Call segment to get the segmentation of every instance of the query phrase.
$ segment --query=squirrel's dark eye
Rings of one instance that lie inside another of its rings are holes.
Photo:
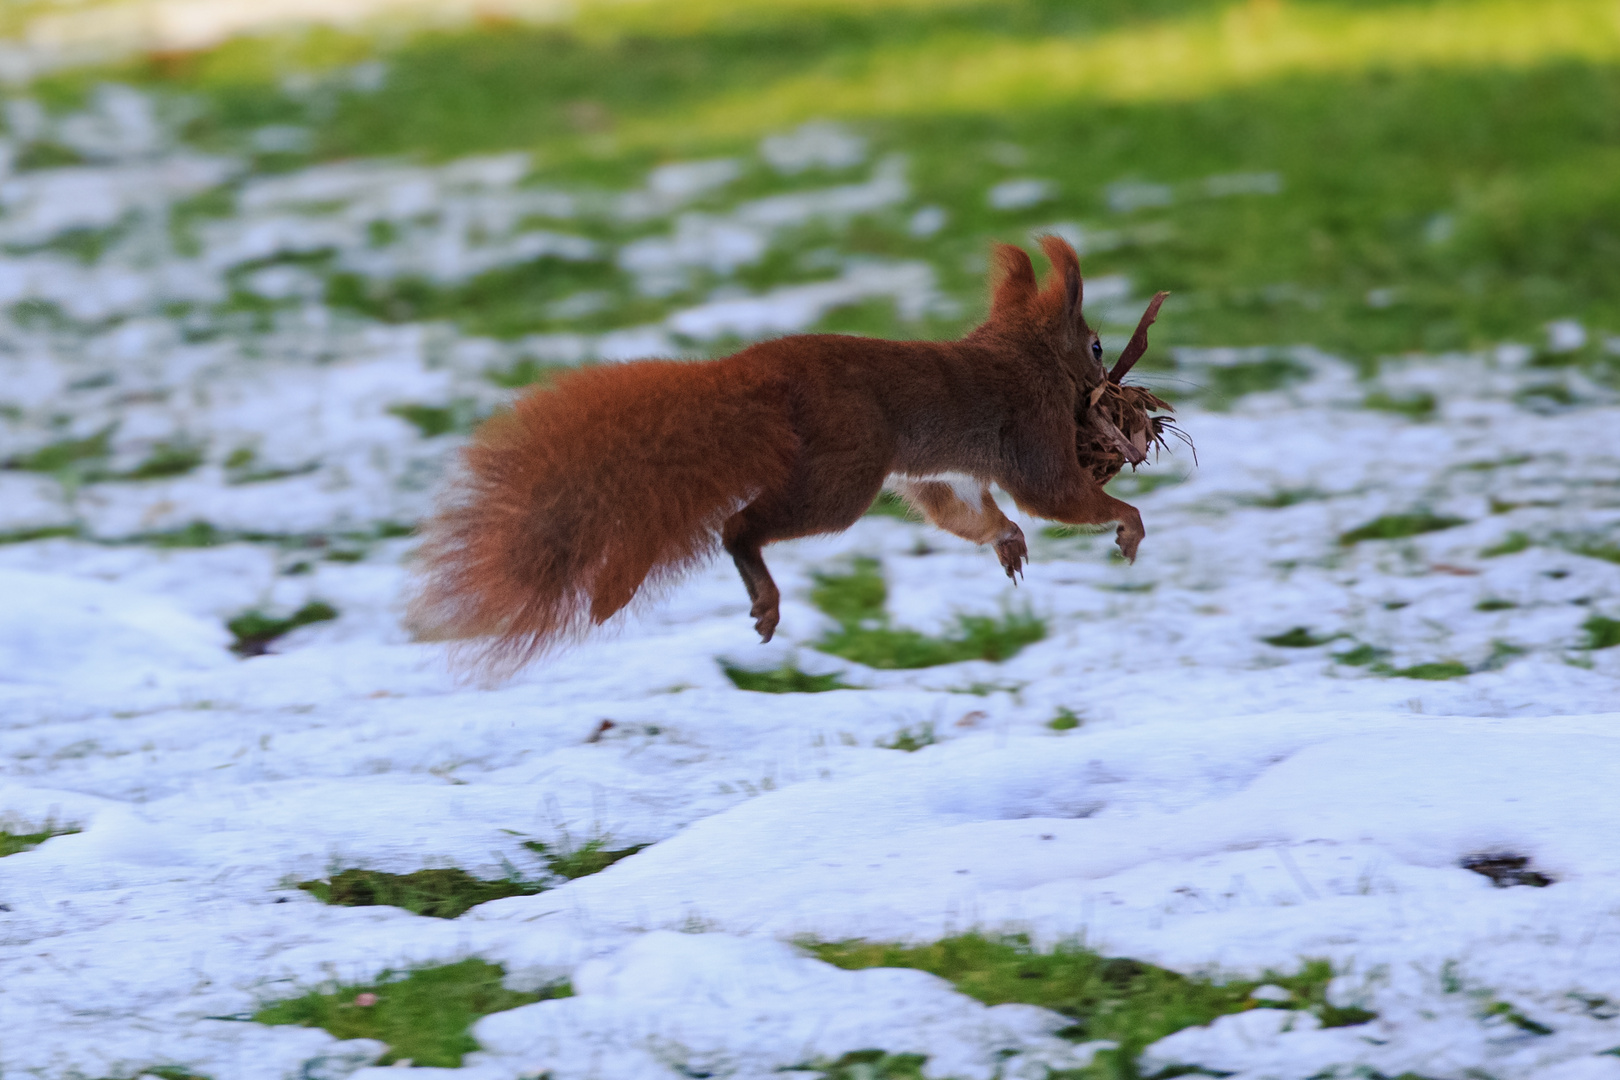
[[[1091,349],[1094,359],[1099,361],[1102,359],[1103,349],[1099,340],[1094,340]]]

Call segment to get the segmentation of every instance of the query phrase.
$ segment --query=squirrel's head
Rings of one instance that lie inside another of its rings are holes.
[[[1001,337],[1014,339],[1029,348],[1050,353],[1073,375],[1081,389],[1093,388],[1106,378],[1100,340],[1082,314],[1083,283],[1076,251],[1066,240],[1049,235],[1038,240],[1052,267],[1043,284],[1038,285],[1030,256],[1020,247],[1002,243],[994,249],[990,314],[983,328]]]

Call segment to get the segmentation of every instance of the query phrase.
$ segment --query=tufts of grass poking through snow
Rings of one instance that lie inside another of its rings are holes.
[[[0,858],[31,850],[53,837],[73,834],[81,831],[78,826],[48,821],[38,826],[32,826],[12,822],[8,828],[0,829]]]
[[[1288,648],[1313,648],[1328,644],[1336,639],[1341,635],[1318,636],[1305,626],[1296,626],[1285,632],[1261,638],[1264,643],[1277,647]]]
[[[300,627],[337,618],[337,610],[323,601],[311,600],[289,616],[276,618],[258,610],[248,611],[228,621],[227,626],[236,639],[231,650],[244,658],[265,654],[275,640]]]
[[[769,693],[815,693],[852,688],[836,674],[813,675],[800,670],[790,661],[785,661],[780,667],[771,670],[759,671],[746,669],[727,663],[722,664],[725,674],[737,688],[747,691]]]
[[[1043,954],[1021,936],[991,937],[971,933],[919,946],[866,942],[804,943],[822,961],[850,970],[883,967],[918,968],[949,980],[959,991],[988,1005],[1023,1003],[1051,1009],[1074,1021],[1059,1034],[1076,1041],[1106,1039],[1119,1043],[1118,1049],[1100,1053],[1089,1067],[1060,1075],[1075,1080],[1123,1080],[1136,1077],[1135,1057],[1149,1044],[1186,1027],[1207,1024],[1220,1016],[1259,1007],[1275,1007],[1312,1012],[1327,1027],[1356,1025],[1376,1018],[1363,1009],[1337,1007],[1327,1002],[1326,988],[1334,973],[1327,961],[1309,960],[1293,976],[1269,972],[1260,980],[1215,981],[1183,974],[1131,959],[1105,957],[1072,943]],[[1287,1000],[1259,1002],[1252,995],[1260,986],[1270,984],[1288,992]]]
[[[419,969],[407,974],[386,972],[374,984],[346,986],[326,992],[316,991],[264,1006],[251,1017],[260,1024],[320,1027],[340,1039],[371,1038],[387,1043],[388,1049],[377,1063],[459,1068],[464,1054],[480,1049],[469,1030],[479,1017],[543,1000],[572,996],[565,982],[535,993],[513,991],[502,986],[503,968],[475,958],[453,964]]]
[[[818,573],[811,595],[812,603],[837,621],[840,628],[824,636],[816,645],[820,650],[878,669],[915,669],[972,660],[1005,661],[1018,653],[1024,646],[1045,638],[1045,622],[1029,612],[1009,612],[998,618],[959,614],[956,634],[938,638],[914,630],[892,627],[885,608],[886,586],[878,560],[870,558],[856,558],[847,573]]]
[[[526,841],[522,846],[541,857],[550,873],[564,879],[571,880],[597,873],[622,860],[637,853],[651,845],[644,843],[617,849],[608,849],[609,838],[597,837],[576,846],[565,840],[562,846],[549,845],[540,841]]]
[[[932,724],[923,723],[914,731],[909,726],[901,728],[890,740],[876,743],[879,748],[899,750],[910,753],[934,744],[938,741]]]
[[[351,867],[326,879],[300,882],[297,886],[327,904],[338,906],[393,906],[424,916],[453,919],[475,906],[495,899],[533,894],[544,890],[543,884],[513,879],[494,881],[481,880],[460,869],[427,869],[402,875]]]
[[[845,1053],[835,1060],[807,1062],[793,1071],[818,1074],[821,1080],[924,1080],[922,1069],[927,1060],[927,1056],[916,1054],[891,1054],[879,1049],[866,1049]]]
[[[1339,542],[1348,547],[1361,541],[1399,539],[1447,529],[1466,524],[1464,519],[1420,511],[1416,512],[1381,516],[1340,535]]]
[[[1587,637],[1581,647],[1590,650],[1606,649],[1620,646],[1620,619],[1611,618],[1595,614],[1587,618],[1581,626]]]
[[[541,858],[546,870],[540,879],[527,878],[510,865],[508,877],[496,880],[480,879],[458,868],[435,868],[401,874],[351,867],[327,878],[297,883],[299,887],[324,903],[337,906],[393,906],[427,917],[454,919],[476,906],[496,899],[537,894],[565,881],[595,874],[650,845],[639,844],[617,849],[608,849],[609,838],[597,837],[575,846],[566,837],[561,845],[549,845],[540,841],[525,841],[523,847]]]
[[[1047,722],[1047,727],[1052,731],[1061,733],[1079,728],[1084,724],[1081,716],[1067,707],[1059,707],[1055,716]]]

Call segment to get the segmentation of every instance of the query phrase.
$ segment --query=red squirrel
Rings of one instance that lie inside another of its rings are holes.
[[[422,582],[411,620],[427,637],[484,639],[483,660],[514,667],[614,616],[644,587],[666,583],[722,548],[732,556],[752,603],[750,613],[761,639],[769,642],[778,624],[780,593],[762,558],[762,547],[775,541],[847,529],[864,514],[887,482],[936,527],[993,548],[1009,577],[1018,573],[1027,554],[1024,536],[989,495],[994,483],[1031,515],[1072,524],[1118,523],[1118,549],[1133,562],[1144,532],[1139,511],[1102,490],[1127,457],[1135,465],[1164,422],[1157,418],[1126,437],[1096,403],[1141,354],[1164,293],[1157,295],[1112,372],[1104,371],[1100,341],[1082,314],[1083,286],[1077,254],[1068,243],[1050,235],[1039,241],[1052,269],[1040,286],[1028,253],[1010,244],[994,248],[991,307],[985,321],[958,341],[892,341],[833,334],[787,335],[708,362],[651,360],[583,368],[530,392],[481,427],[461,455],[459,477],[423,533]],[[1118,445],[1113,462],[1082,461],[1086,445]],[[964,498],[942,473],[971,476],[978,494]],[[1169,406],[1131,386],[1159,409]]]

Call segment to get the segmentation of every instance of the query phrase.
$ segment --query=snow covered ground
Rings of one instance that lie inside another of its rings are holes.
[[[767,552],[785,596],[778,640],[758,646],[732,569],[714,564],[603,637],[492,687],[466,683],[400,626],[413,541],[383,526],[417,519],[460,436],[410,421],[409,406],[441,410],[452,427],[511,396],[485,376],[530,361],[611,360],[811,326],[830,308],[879,296],[911,318],[946,305],[926,264],[838,263],[766,292],[732,288],[631,329],[494,341],[436,324],[383,325],[327,306],[319,274],[464,276],[541,257],[610,263],[649,298],[758,262],[785,228],[882,212],[917,219],[901,161],[871,160],[857,139],[825,128],[790,134],[761,148],[792,190],[696,211],[738,172],[724,161],[665,166],[630,193],[557,192],[531,180],[525,159],[349,163],[269,178],[173,146],[138,97],[111,89],[53,136],[100,149],[97,164],[14,174],[0,183],[0,294],[12,307],[0,337],[0,560],[0,828],[80,827],[0,862],[0,1077],[128,1076],[165,1064],[215,1078],[360,1077],[381,1046],[239,1019],[301,989],[474,956],[503,964],[514,987],[570,978],[577,995],[486,1017],[467,1077],[758,1077],[866,1047],[927,1054],[929,1077],[1035,1076],[1084,1064],[1094,1049],[1055,1037],[1064,1019],[1029,1006],[985,1007],[916,970],[840,971],[795,951],[796,936],[925,942],[959,930],[1016,931],[1186,970],[1251,975],[1323,956],[1335,964],[1334,1000],[1377,1012],[1369,1024],[1320,1030],[1303,1014],[1257,1009],[1163,1039],[1143,1061],[1256,1077],[1365,1076],[1620,1078],[1620,941],[1620,648],[1588,648],[1620,610],[1620,403],[1572,369],[1527,366],[1523,347],[1393,363],[1374,385],[1310,350],[1181,353],[1173,381],[1199,386],[1229,367],[1287,361],[1300,381],[1219,412],[1183,410],[1198,447],[1143,471],[1181,479],[1135,494],[1149,533],[1134,567],[1110,560],[1108,538],[1047,536],[1026,520],[1035,562],[1015,592],[988,553],[917,524],[871,516],[845,534]],[[895,623],[925,631],[1027,604],[1050,632],[1010,661],[873,671],[813,649],[832,622],[808,602],[811,577],[861,554],[881,559]],[[326,907],[292,885],[339,869],[455,866],[487,878],[537,867],[523,840],[653,845],[599,874],[442,921],[387,907]],[[250,609],[283,615],[318,599],[339,612],[241,660],[224,623]],[[858,689],[770,696],[735,689],[721,663],[764,669],[789,660]],[[1499,888],[1459,862],[1492,852],[1523,856],[1552,886]],[[1341,535],[1383,516],[1415,512],[1457,522],[1413,537],[1344,543]],[[227,191],[230,205],[175,242],[174,208],[205,191]],[[72,230],[118,228],[107,250],[86,261],[49,245]],[[581,226],[595,215],[652,223],[616,248]],[[1436,402],[1423,419],[1363,407],[1368,393]],[[1132,283],[1088,289],[1133,319]],[[937,740],[914,754],[882,747],[903,731]],[[1082,723],[1053,731],[1059,708]]]

